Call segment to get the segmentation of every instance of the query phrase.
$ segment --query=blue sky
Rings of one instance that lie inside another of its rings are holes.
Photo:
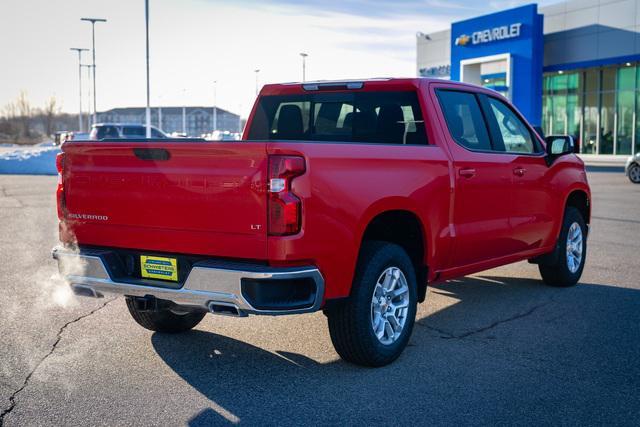
[[[561,0],[544,0],[535,2],[527,0],[450,1],[444,0],[332,0],[325,0],[321,2],[308,0],[278,0],[272,1],[248,0],[236,0],[235,3],[258,5],[263,4],[280,5],[306,14],[319,15],[330,13],[336,13],[366,17],[400,19],[410,16],[441,17],[446,19],[453,17],[460,19],[477,16],[526,4],[536,3],[540,6],[559,2]],[[224,4],[225,0],[202,0],[215,3],[220,2]]]
[[[415,75],[415,35],[416,31],[429,32],[448,28],[451,22],[531,2],[506,0],[472,1],[414,0],[325,0],[321,2],[306,0],[150,0],[151,73],[152,105],[212,105],[214,95],[213,82],[217,81],[217,102],[220,107],[247,114],[255,96],[255,69],[260,69],[259,83],[297,81],[301,79],[300,51],[308,52],[308,79],[356,78]],[[68,48],[90,46],[90,27],[78,19],[83,16],[107,17],[108,22],[96,28],[99,110],[122,106],[143,106],[145,101],[144,30],[144,1],[137,0],[2,0],[0,7],[0,46],[6,59],[0,69],[0,109],[25,89],[33,104],[40,107],[49,96],[56,96],[64,111],[76,112],[78,101],[77,58]],[[557,1],[545,0],[538,3],[544,5]]]
[[[445,17],[456,16],[461,18],[480,15],[494,11],[514,7],[519,5],[531,3],[531,1],[499,0],[487,1],[457,1],[435,0],[378,0],[374,1],[360,0],[325,0],[321,2],[306,0],[276,0],[268,3],[277,4],[301,11],[305,11],[310,14],[337,13],[367,17],[394,18],[400,18],[408,16],[441,16]],[[248,4],[264,4],[264,1],[256,0],[240,0],[236,2]],[[542,1],[537,4],[546,4],[550,1]]]

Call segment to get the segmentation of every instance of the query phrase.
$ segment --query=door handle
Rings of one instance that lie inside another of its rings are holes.
[[[521,167],[515,167],[513,171],[514,175],[521,177],[525,175],[526,171],[526,169]]]
[[[475,176],[476,174],[476,169],[472,168],[464,168],[459,170],[459,175],[466,178],[471,178]]]
[[[155,148],[134,148],[133,150],[136,157],[143,160],[166,161],[170,159],[171,155],[169,151],[165,149]]]

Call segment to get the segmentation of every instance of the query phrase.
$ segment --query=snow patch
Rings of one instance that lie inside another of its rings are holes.
[[[44,175],[57,175],[55,160],[57,154],[61,151],[59,147],[54,146],[45,143],[32,147],[15,149],[9,151],[5,149],[0,152],[0,174],[21,174]]]

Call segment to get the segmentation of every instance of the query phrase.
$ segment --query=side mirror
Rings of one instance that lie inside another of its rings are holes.
[[[575,148],[574,140],[572,136],[562,135],[550,135],[545,138],[546,146],[546,154],[547,164],[551,165],[555,159],[559,157],[564,155],[573,153]]]

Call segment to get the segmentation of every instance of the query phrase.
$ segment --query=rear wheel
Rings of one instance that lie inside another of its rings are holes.
[[[548,285],[560,287],[566,287],[575,285],[580,278],[585,265],[587,244],[587,229],[585,221],[579,210],[573,207],[568,207],[565,213],[563,224],[559,239],[559,251],[558,255],[553,263],[543,264],[539,264],[539,270],[544,282]]]
[[[388,242],[370,241],[363,244],[351,295],[346,303],[327,312],[330,335],[334,346],[339,355],[346,361],[360,365],[377,367],[389,364],[399,356],[408,343],[415,321],[417,298],[415,272],[410,258],[400,246]]]
[[[149,309],[141,310],[134,297],[127,296],[126,299],[127,306],[131,315],[136,322],[143,327],[150,330],[159,332],[176,333],[183,332],[191,329],[198,325],[207,312],[180,311],[166,307],[157,307],[153,309]]]
[[[628,176],[630,181],[635,184],[640,184],[640,165],[636,163],[632,164],[634,165],[631,165],[628,171]]]

